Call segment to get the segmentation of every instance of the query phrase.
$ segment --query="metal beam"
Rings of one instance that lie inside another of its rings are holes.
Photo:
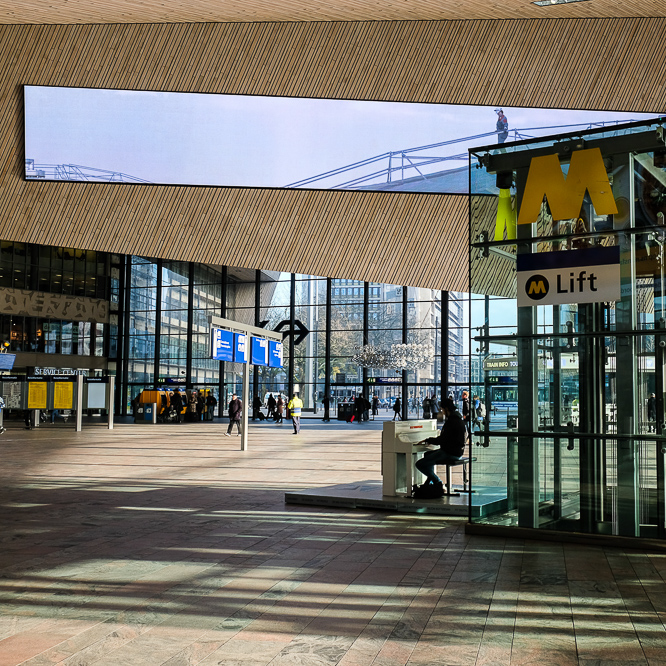
[[[573,151],[598,147],[604,156],[613,155],[624,153],[643,152],[664,149],[664,135],[659,128],[654,128],[644,132],[596,139],[592,137],[564,137],[560,140],[550,145],[531,149],[529,145],[521,146],[511,152],[495,153],[487,153],[478,155],[479,159],[486,167],[487,173],[492,174],[529,167],[533,157],[554,154],[558,154],[562,162],[568,162]]]
[[[208,320],[210,325],[234,331],[281,342],[283,338],[282,334],[259,327],[249,325],[213,315],[208,315]]]

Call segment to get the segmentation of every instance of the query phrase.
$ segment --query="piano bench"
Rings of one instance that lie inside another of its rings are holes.
[[[473,492],[469,488],[469,480],[468,465],[470,461],[475,461],[477,458],[463,457],[458,461],[450,463],[439,463],[446,466],[446,490],[445,495],[458,495],[462,492],[465,493],[469,493]],[[451,467],[459,466],[462,465],[463,469],[463,489],[457,489],[452,492],[451,487]]]

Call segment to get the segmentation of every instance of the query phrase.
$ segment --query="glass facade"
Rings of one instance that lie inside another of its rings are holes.
[[[117,351],[117,315],[107,322],[83,321],[67,317],[67,312],[72,310],[65,297],[85,297],[90,299],[108,301],[111,311],[117,311],[119,296],[118,269],[113,265],[112,255],[99,252],[6,241],[0,241],[0,288],[13,290],[0,317],[0,341],[9,343],[7,351],[40,354],[60,354],[72,356],[95,356],[115,359]],[[55,303],[46,303],[43,294],[54,294]],[[52,315],[51,311],[61,312],[62,318]],[[25,314],[32,309],[44,314]]]
[[[666,501],[664,478],[664,353],[666,338],[663,298],[666,195],[666,149],[660,124],[639,124],[472,150],[470,178],[472,193],[479,178],[493,176],[497,193],[470,195],[470,285],[469,308],[473,338],[470,359],[470,386],[485,404],[488,416],[475,428],[472,479],[479,509],[470,518],[477,523],[596,534],[663,538],[666,534]]]
[[[334,415],[337,403],[363,392],[367,397],[376,394],[387,411],[397,395],[407,395],[406,414],[415,418],[425,394],[441,396],[443,388],[456,394],[468,380],[467,368],[462,361],[467,333],[463,315],[465,302],[461,294],[325,277],[171,262],[133,257],[128,258],[127,332],[125,374],[121,379],[122,403],[127,405],[140,390],[180,379],[190,388],[210,389],[225,402],[232,391],[241,392],[241,365],[210,361],[208,315],[215,315],[254,326],[297,332],[285,340],[284,368],[253,367],[250,392],[264,399],[270,392],[287,394],[297,386],[307,411],[321,413],[326,392],[333,397],[332,408]],[[351,359],[362,344],[385,346],[411,341],[430,347],[432,362],[424,368],[405,373],[362,368]],[[447,313],[448,329],[442,315],[443,302]],[[446,348],[453,357],[449,365],[447,360]],[[399,383],[383,383],[387,377]]]
[[[96,357],[94,362],[47,359],[53,370],[75,368],[91,374],[116,374],[117,408],[122,413],[131,412],[131,401],[142,389],[177,384],[194,389],[210,390],[224,402],[232,391],[241,391],[242,366],[211,360],[209,315],[215,315],[254,326],[295,333],[285,339],[283,368],[252,367],[251,392],[264,400],[268,393],[288,393],[298,388],[307,412],[322,413],[324,395],[331,395],[331,411],[335,416],[338,403],[363,392],[368,398],[376,394],[387,414],[396,397],[404,397],[404,417],[416,417],[426,394],[441,397],[443,390],[458,396],[470,378],[466,361],[468,330],[463,312],[467,304],[462,294],[355,280],[197,264],[2,241],[0,245],[0,281],[5,289],[19,290],[23,297],[36,299],[34,307],[44,316],[27,316],[24,306],[8,308],[0,316],[0,341],[9,343],[8,351],[33,354],[35,359],[24,357],[14,371],[30,373],[45,361],[36,354]],[[364,343],[382,347],[412,342],[427,346],[431,363],[409,372],[363,368],[351,359]],[[57,302],[66,313],[70,297],[84,297],[105,311],[70,319],[54,314],[53,303]]]

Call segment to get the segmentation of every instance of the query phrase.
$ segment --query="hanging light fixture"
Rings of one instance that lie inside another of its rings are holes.
[[[391,369],[414,369],[426,366],[433,362],[430,345],[411,343],[404,344],[394,344],[389,347],[381,347],[370,345],[366,345],[356,348],[356,353],[352,358],[352,362],[366,368]]]

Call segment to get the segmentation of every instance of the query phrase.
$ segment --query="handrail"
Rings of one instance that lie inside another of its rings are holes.
[[[485,430],[473,434],[478,437],[494,436],[505,437],[528,437],[546,439],[591,439],[614,440],[620,439],[634,441],[666,441],[666,434],[651,433],[643,434],[603,433],[584,433],[572,432],[567,430],[559,431],[495,431]]]
[[[295,188],[304,187],[325,179],[387,159],[388,163],[387,167],[370,175],[364,175],[350,180],[343,184],[331,187],[330,189],[340,189],[344,187],[350,187],[385,174],[389,184],[391,172],[416,169],[416,165],[402,165],[398,167],[391,167],[391,161],[396,158],[404,159],[409,155],[416,152],[437,148],[497,135],[503,132],[493,131],[415,147],[386,152],[334,169],[285,185],[284,188]],[[588,123],[579,123],[508,130],[509,134],[513,134],[514,141],[523,139],[525,132],[548,130],[560,130],[566,128],[581,128],[581,132],[599,127],[633,121],[617,120]],[[429,159],[429,163],[434,163],[457,159],[468,159],[468,153],[458,155],[426,158],[418,159]]]

